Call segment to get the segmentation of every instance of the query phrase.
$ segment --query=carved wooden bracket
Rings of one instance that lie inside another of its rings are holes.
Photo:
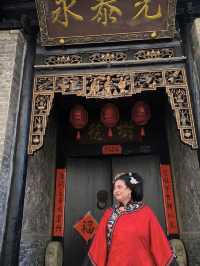
[[[33,94],[33,100],[30,131],[28,153],[30,154],[42,147],[48,118],[55,93],[61,93],[64,95],[72,94],[89,98],[114,98],[130,96],[145,91],[154,91],[160,88],[165,88],[167,95],[169,96],[171,107],[175,114],[178,129],[179,129],[182,142],[189,145],[193,148],[198,148],[190,97],[185,70],[184,68],[172,68],[163,70],[158,69],[141,71],[123,71],[122,73],[116,72],[96,73],[52,75],[35,75]]]

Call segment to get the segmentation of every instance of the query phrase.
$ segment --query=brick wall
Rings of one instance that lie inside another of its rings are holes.
[[[0,31],[0,253],[1,251],[2,245],[5,228],[7,210],[8,206],[8,202],[12,179],[13,160],[15,151],[17,128],[18,117],[22,84],[23,76],[23,69],[26,50],[26,43],[24,37],[20,31],[16,30],[17,31]]]

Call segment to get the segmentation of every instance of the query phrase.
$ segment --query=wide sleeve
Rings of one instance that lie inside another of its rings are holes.
[[[95,235],[88,253],[90,259],[93,265],[98,266],[105,266],[106,264],[107,252],[106,233],[106,228],[108,219],[111,214],[111,209],[108,209],[104,214],[100,222],[96,231]]]
[[[151,210],[150,211],[150,222],[149,220],[150,226],[150,248],[154,259],[157,266],[166,266],[170,265],[174,258],[174,255],[168,240],[164,232],[159,223],[157,218]]]

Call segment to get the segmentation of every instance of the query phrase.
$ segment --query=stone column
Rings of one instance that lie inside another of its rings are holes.
[[[24,206],[23,221],[20,252],[19,265],[24,266],[30,265],[33,266],[43,266],[45,258],[45,250],[50,239],[51,239],[52,225],[52,218],[54,203],[54,187],[56,160],[56,127],[53,114],[51,114],[49,120],[46,134],[44,138],[44,146],[28,158],[28,167],[26,181],[26,186]]]
[[[196,115],[198,132],[199,140],[199,144],[200,142],[200,18],[199,18],[194,21],[191,32],[192,46],[192,52],[193,70],[192,77],[194,84],[194,89],[195,107]]]
[[[192,27],[192,43],[194,59],[199,73],[200,73],[200,18],[198,18],[194,20]]]
[[[187,63],[189,76],[189,80],[191,89],[191,94],[193,101],[193,109],[195,117],[195,123],[196,125],[199,144],[200,144],[200,18],[197,18],[191,23],[184,25],[183,28],[185,41],[184,42],[185,46],[185,50],[187,58]]]
[[[15,152],[17,136],[17,129],[19,116],[22,87],[26,49],[26,42],[21,32],[17,30],[15,31],[0,31],[0,253],[2,254],[3,241],[5,236],[6,228],[6,222],[9,209],[10,194],[12,182]]]
[[[184,144],[180,141],[179,133],[177,129],[175,119],[172,114],[168,113],[167,126],[167,131],[171,164],[172,168],[172,172],[174,184],[176,204],[178,219],[180,230],[180,237],[183,241],[185,245],[188,257],[189,265],[192,266],[196,266],[200,265],[199,246],[200,248],[200,176],[199,163],[197,153],[197,151],[193,150],[188,146]]]

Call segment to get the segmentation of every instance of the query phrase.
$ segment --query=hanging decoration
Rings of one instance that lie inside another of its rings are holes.
[[[151,117],[151,110],[149,105],[143,101],[137,101],[134,105],[132,109],[132,111],[131,116],[132,120],[136,125],[141,127],[141,131],[140,133],[143,138],[145,136],[145,132],[144,127],[149,121]]]
[[[73,226],[76,231],[82,236],[85,241],[92,239],[96,231],[98,224],[96,220],[90,212],[89,210],[77,223]]]
[[[87,125],[88,121],[88,114],[85,108],[81,105],[77,104],[71,109],[70,113],[70,117],[69,119],[72,126],[76,129],[77,129],[77,133],[76,138],[77,141],[80,140],[80,129],[82,129]]]
[[[116,126],[119,120],[119,111],[117,107],[113,104],[109,103],[102,108],[101,113],[101,122],[102,122],[104,126],[108,128],[108,137],[112,137],[113,136],[112,129],[113,128]]]

